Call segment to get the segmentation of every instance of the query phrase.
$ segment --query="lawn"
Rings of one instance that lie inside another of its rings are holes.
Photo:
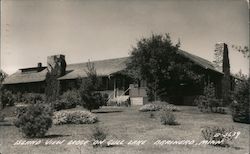
[[[226,154],[230,153],[235,154],[235,153],[244,154],[249,153],[249,125],[233,122],[230,115],[226,114],[218,114],[200,113],[196,107],[184,106],[180,106],[180,111],[174,113],[178,122],[181,125],[169,126],[161,125],[159,118],[159,112],[154,112],[154,118],[150,117],[150,112],[138,112],[139,107],[127,107],[105,108],[93,111],[99,117],[99,122],[95,124],[71,125],[65,125],[53,126],[48,132],[46,137],[41,139],[35,139],[36,141],[41,140],[41,144],[37,145],[12,145],[18,140],[26,140],[30,141],[32,139],[23,138],[22,135],[15,126],[10,125],[14,117],[7,117],[5,122],[0,123],[0,154],[55,154],[53,153],[67,154],[71,153],[75,154],[104,153],[108,154],[117,153],[127,153],[131,154],[136,153],[150,154],[155,153],[192,153],[199,154],[224,153]],[[197,144],[202,140],[201,129],[207,126],[214,126],[234,127],[236,131],[240,131],[241,133],[238,138],[233,141],[230,147],[221,147],[209,145],[154,145],[154,142],[158,140],[195,140]],[[114,141],[120,140],[120,145],[110,147],[94,148],[89,144],[83,145],[68,145],[66,144],[72,140],[89,140],[91,135],[92,129],[98,125],[108,132],[107,141],[113,140]],[[146,143],[139,145],[128,145],[129,140],[146,140]],[[47,140],[59,141],[63,141],[63,143],[58,145],[44,145]],[[11,111],[11,109],[6,109],[3,112]],[[121,140],[124,140],[122,145]]]

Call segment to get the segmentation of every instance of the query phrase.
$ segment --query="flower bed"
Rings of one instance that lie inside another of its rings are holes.
[[[66,124],[91,124],[97,122],[98,120],[96,115],[88,111],[59,111],[54,113],[53,122],[55,125]]]

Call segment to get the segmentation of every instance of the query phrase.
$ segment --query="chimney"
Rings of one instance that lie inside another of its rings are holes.
[[[42,63],[40,61],[37,65],[37,68],[38,72],[42,71]]]
[[[37,65],[38,68],[41,68],[42,67],[42,63],[40,61]]]
[[[227,44],[223,43],[220,43],[223,48],[222,47],[223,51],[223,59],[222,70],[224,74],[222,80],[222,97],[224,105],[228,105],[230,102],[230,97],[231,85],[230,68],[229,57],[228,48]]]
[[[49,72],[53,72],[52,71],[57,74],[56,75],[56,76],[60,77],[64,75],[65,75],[66,66],[65,55],[63,55],[59,54],[59,55],[48,56],[47,59],[47,63],[48,67],[47,67]]]

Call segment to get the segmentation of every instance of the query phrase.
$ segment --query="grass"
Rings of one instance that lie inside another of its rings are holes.
[[[226,114],[212,114],[202,113],[198,111],[197,107],[179,106],[181,111],[175,113],[177,121],[181,125],[172,126],[168,126],[161,125],[159,117],[160,112],[154,112],[154,118],[150,118],[150,112],[138,112],[139,107],[118,107],[114,108],[110,107],[102,108],[93,112],[98,115],[99,122],[95,124],[71,125],[65,125],[53,126],[48,132],[46,138],[41,139],[43,144],[47,140],[65,140],[64,144],[58,145],[46,145],[42,144],[38,145],[27,145],[23,146],[19,145],[12,145],[18,140],[31,140],[23,138],[14,125],[0,125],[0,153],[5,154],[45,154],[52,154],[56,153],[65,154],[72,153],[76,154],[95,153],[104,153],[108,154],[117,153],[144,153],[148,154],[155,153],[181,153],[208,154],[212,153],[233,154],[237,153],[242,154],[249,153],[249,125],[240,123],[234,123],[230,115]],[[236,131],[240,131],[241,135],[234,141],[233,146],[227,148],[204,145],[154,145],[153,143],[157,140],[196,140],[197,142],[203,140],[201,133],[201,129],[207,126],[215,126],[234,127]],[[67,145],[65,144],[71,140],[90,140],[92,131],[97,126],[108,130],[107,140],[125,140],[124,145],[101,148],[93,148],[91,144],[83,145]],[[131,140],[147,140],[146,144],[139,146],[126,144]],[[6,111],[4,110],[5,115],[14,115],[6,113],[13,110],[11,109],[6,109]],[[10,122],[13,118],[11,117],[5,117]]]

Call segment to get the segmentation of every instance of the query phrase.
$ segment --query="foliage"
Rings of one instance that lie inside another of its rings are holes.
[[[150,103],[151,104],[146,104],[141,107],[140,107],[139,111],[144,112],[153,111],[157,111],[161,109],[162,108],[158,105]]]
[[[216,98],[215,92],[215,88],[213,83],[208,83],[204,88],[203,95],[200,96],[195,99],[195,103],[197,104],[199,109],[200,109],[201,112],[219,112],[221,109],[218,108],[221,107],[222,103],[222,100]]]
[[[243,54],[244,57],[249,58],[250,58],[250,54],[248,46],[244,46],[244,47],[237,45],[232,45],[232,48]]]
[[[93,128],[92,131],[91,137],[92,139],[92,143],[93,147],[103,146],[101,145],[103,144],[99,144],[101,143],[97,141],[103,141],[105,140],[107,136],[107,132],[103,129],[98,126],[97,126]]]
[[[97,92],[97,91],[99,88],[100,84],[100,80],[98,79],[94,64],[90,62],[88,62],[87,65],[87,71],[86,69],[87,77],[85,78],[83,78],[81,83],[80,88],[81,104],[82,106],[90,111],[94,109],[97,109],[105,103],[105,99],[102,95],[101,93]]]
[[[0,71],[0,85],[2,83],[4,79],[9,75],[7,74],[1,70]]]
[[[54,101],[53,101],[50,103],[53,109],[57,111],[65,109],[69,109],[74,108],[78,105],[80,105],[81,101],[81,98],[79,92],[76,90],[69,90],[65,92],[59,97],[59,98]]]
[[[74,106],[79,105],[81,101],[81,97],[80,96],[79,91],[75,90],[69,90],[65,92],[60,96],[61,99],[65,99],[68,103],[69,104],[73,104],[68,106]]]
[[[94,123],[98,121],[97,116],[88,111],[62,111],[55,112],[53,118],[53,123],[57,125],[66,124],[90,124]]]
[[[233,93],[233,98],[234,100],[231,106],[232,108],[232,112],[233,120],[236,122],[250,123],[250,119],[249,102],[250,102],[249,95],[250,78],[247,80],[243,80],[245,81],[240,82],[237,84]]]
[[[1,90],[0,98],[1,97],[0,99],[2,104],[3,109],[5,106],[13,106],[16,101],[16,98],[14,94],[10,91],[6,89],[5,89]]]
[[[180,45],[179,43],[174,45],[171,40],[169,34],[162,35],[158,35],[152,34],[151,38],[143,38],[137,42],[137,46],[132,48],[131,56],[131,60],[127,64],[128,74],[133,78],[137,80],[145,80],[147,83],[147,93],[150,101],[155,99],[157,94],[161,100],[165,100],[167,96],[176,94],[176,85],[183,81],[191,81],[195,82],[202,77],[195,70],[195,65],[185,57],[179,55],[178,49]]]
[[[21,101],[28,104],[35,104],[40,102],[44,102],[45,100],[45,95],[37,93],[25,93],[20,96],[19,95],[21,94],[17,94],[19,98],[20,97],[21,97]]]
[[[57,100],[50,102],[50,104],[53,109],[53,110],[57,111],[65,109],[69,108],[68,107],[68,105],[66,99],[57,99]]]
[[[206,127],[201,131],[202,135],[203,136],[205,140],[209,141],[213,141],[215,143],[212,145],[221,146],[229,146],[229,143],[227,143],[233,139],[233,136],[229,135],[226,134],[231,133],[235,130],[232,128],[227,129],[229,128],[227,128],[215,126],[209,126],[211,127]]]
[[[140,107],[139,111],[143,112],[154,111],[159,111],[161,109],[167,110],[175,112],[175,111],[179,111],[180,109],[177,107],[171,104],[163,103],[148,103],[150,104],[146,104],[141,107]]]
[[[176,122],[176,118],[172,111],[167,109],[163,109],[160,114],[160,120],[163,125],[178,125],[177,120]]]
[[[15,114],[17,118],[18,118],[26,112],[27,112],[28,108],[29,105],[17,105],[16,107]]]
[[[4,108],[6,105],[6,104],[2,102],[3,86],[2,83],[4,79],[8,76],[6,73],[1,70],[0,71],[0,109]]]
[[[60,82],[57,80],[58,76],[56,66],[55,68],[51,68],[51,71],[48,71],[47,75],[46,73],[46,85],[45,90],[46,102],[49,103],[54,101],[58,99],[60,90]]]
[[[27,137],[33,138],[34,137],[44,137],[45,135],[45,134],[52,125],[52,114],[53,114],[50,107],[48,105],[40,104],[42,103],[39,103],[31,105],[26,109],[28,110],[18,117],[18,118],[15,122],[15,126],[20,129],[21,132]]]

